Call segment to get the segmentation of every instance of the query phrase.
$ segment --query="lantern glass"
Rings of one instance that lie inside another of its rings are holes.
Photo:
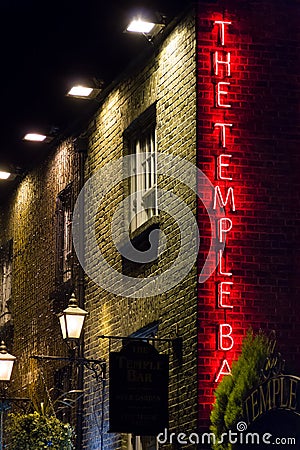
[[[67,339],[67,335],[66,326],[65,318],[64,314],[61,314],[59,317],[60,324],[62,335],[64,340]]]
[[[17,358],[9,354],[3,341],[2,342],[0,348],[0,381],[10,381],[11,376],[14,363],[16,359]]]
[[[67,340],[70,339],[79,339],[81,335],[86,315],[88,314],[86,311],[78,307],[74,294],[72,294],[69,305],[62,313],[59,318],[63,339]]]
[[[63,338],[64,339],[79,339],[81,335],[82,330],[85,318],[85,315],[81,315],[66,313],[67,314],[63,314],[60,318],[60,324],[62,332]]]

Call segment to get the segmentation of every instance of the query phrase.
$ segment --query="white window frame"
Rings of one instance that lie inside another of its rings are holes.
[[[130,143],[130,152],[133,156],[132,160],[130,184],[129,188],[131,197],[129,216],[129,220],[131,232],[133,232],[154,216],[158,216],[157,191],[157,145],[155,124],[134,137]]]
[[[72,239],[72,185],[70,184],[58,194],[57,201],[57,231],[56,229],[57,237],[57,280],[59,284],[68,282],[72,277],[72,258],[73,254]]]
[[[0,326],[10,320],[10,315],[8,307],[9,300],[11,299],[12,287],[12,259],[13,255],[12,250],[12,241],[9,241],[1,250],[1,282],[0,305]]]
[[[64,282],[68,281],[71,277],[72,269],[72,235],[71,231],[72,227],[72,213],[70,205],[65,205],[63,212],[63,243],[62,254],[63,262],[62,260],[63,280]]]

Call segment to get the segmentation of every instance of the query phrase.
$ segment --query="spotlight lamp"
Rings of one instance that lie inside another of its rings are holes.
[[[11,174],[10,172],[4,171],[1,170],[0,173],[0,180],[6,180],[10,178]]]
[[[140,17],[136,17],[131,20],[125,31],[126,32],[131,33],[135,33],[144,35],[147,39],[147,40],[151,42],[155,36],[157,36],[161,31],[164,28],[165,24],[147,20]]]
[[[95,99],[100,92],[101,90],[102,89],[93,87],[81,85],[75,85],[67,92],[66,96],[75,98],[86,99]]]
[[[30,132],[25,135],[23,139],[27,141],[36,142],[44,142],[46,140],[47,136],[39,133]]]
[[[133,19],[128,26],[126,30],[126,31],[131,32],[148,34],[152,31],[155,26],[155,23],[146,21],[139,18],[137,19]]]

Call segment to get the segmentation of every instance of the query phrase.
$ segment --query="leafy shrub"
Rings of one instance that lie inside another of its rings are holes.
[[[217,442],[212,446],[214,450],[232,450],[232,444],[224,442],[218,443],[221,437],[222,433],[227,433],[230,429],[234,430],[237,423],[242,417],[243,412],[242,407],[242,403],[247,393],[259,383],[259,377],[265,361],[270,352],[270,340],[266,335],[261,332],[255,337],[250,329],[246,337],[243,342],[241,354],[238,359],[232,365],[232,375],[225,375],[215,391],[215,402],[210,416],[211,424],[210,430],[214,433]]]
[[[74,435],[72,427],[68,424],[64,424],[53,415],[47,416],[36,411],[29,414],[9,414],[9,421],[7,431],[9,438],[9,448],[12,450],[39,450],[43,449],[62,450],[70,450],[74,449],[72,442],[73,435]]]

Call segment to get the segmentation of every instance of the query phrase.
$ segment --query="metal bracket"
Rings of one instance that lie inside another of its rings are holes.
[[[156,338],[148,337],[150,338],[142,337],[119,336],[109,335],[102,335],[98,337],[101,339],[117,340],[130,341],[145,341],[149,343],[154,342],[163,342],[167,343],[172,346],[173,351],[177,358],[180,364],[182,363],[183,351],[183,341],[182,337],[168,338]]]
[[[93,377],[98,381],[105,379],[106,373],[106,361],[102,359],[101,360],[84,358],[72,357],[49,356],[47,355],[32,355],[31,358],[41,361],[65,361],[76,365],[85,367],[93,372]]]

